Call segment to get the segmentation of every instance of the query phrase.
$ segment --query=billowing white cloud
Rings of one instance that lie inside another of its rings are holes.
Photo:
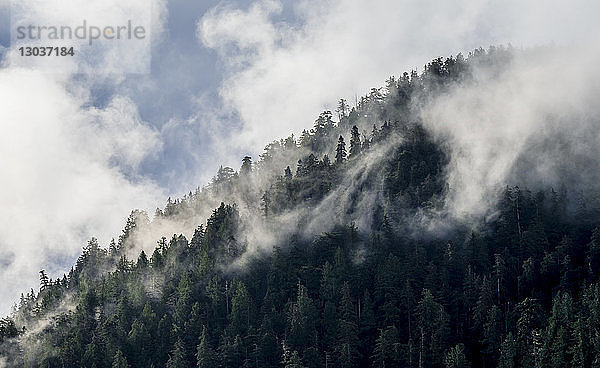
[[[597,180],[600,170],[596,163],[599,152],[600,136],[596,133],[600,127],[600,111],[596,102],[600,99],[600,74],[595,67],[600,61],[600,44],[587,43],[569,47],[533,49],[517,54],[510,66],[498,77],[476,69],[474,83],[458,86],[424,108],[423,116],[425,124],[438,137],[442,138],[452,152],[448,180],[451,191],[448,200],[449,209],[457,216],[482,215],[492,209],[498,194],[503,186],[517,184],[551,186],[570,184],[570,190],[598,188]]]
[[[70,266],[90,237],[95,236],[105,245],[119,234],[130,211],[135,208],[152,209],[164,199],[163,189],[145,179],[139,169],[141,163],[159,153],[162,147],[160,133],[141,118],[135,101],[118,95],[111,96],[102,108],[94,107],[92,87],[95,83],[118,83],[135,65],[128,62],[150,63],[138,54],[138,61],[124,59],[122,54],[108,48],[101,48],[81,57],[87,62],[74,65],[69,57],[46,58],[56,63],[64,63],[58,71],[15,61],[16,53],[8,55],[0,72],[0,171],[2,179],[0,185],[0,277],[3,281],[0,287],[0,314],[6,314],[21,293],[38,286],[38,270],[46,269],[52,277],[61,276]],[[127,13],[139,18],[141,10],[156,11],[149,16],[153,27],[147,31],[159,34],[163,26],[164,1],[131,1],[124,4],[118,1],[27,1],[15,4],[23,9],[12,10],[32,24],[45,25],[75,25],[83,19],[100,25],[120,22]]]
[[[536,136],[557,136],[557,132],[574,140],[573,131],[581,131],[575,122],[550,124],[547,117],[588,116],[595,110],[597,71],[600,27],[596,19],[600,9],[600,2],[589,0],[577,0],[573,2],[531,0],[527,1],[465,0],[446,1],[412,0],[357,1],[353,0],[301,1],[294,6],[295,23],[281,21],[281,2],[274,0],[257,1],[245,10],[232,7],[216,7],[198,22],[198,36],[203,45],[218,51],[228,73],[221,86],[220,93],[226,106],[238,113],[244,125],[237,137],[238,144],[257,147],[261,143],[310,127],[312,118],[324,109],[334,109],[337,98],[344,97],[354,103],[353,93],[364,96],[371,87],[380,86],[387,76],[422,67],[430,59],[497,44],[511,44],[517,48],[529,48],[541,45],[554,45],[558,48],[550,52],[529,53],[531,59],[522,59],[500,79],[457,90],[425,109],[423,117],[436,136],[452,142],[453,158],[449,179],[453,193],[448,205],[455,214],[479,214],[494,200],[493,191],[514,173],[514,166]],[[538,166],[529,168],[548,182],[560,171],[547,160],[534,160]]]
[[[19,291],[26,291],[37,284],[37,271],[42,268],[67,267],[67,264],[54,265],[53,259],[76,256],[90,236],[97,236],[106,244],[111,236],[117,236],[132,208],[153,208],[161,195],[159,188],[148,182],[133,182],[126,178],[115,163],[121,161],[128,165],[135,165],[158,145],[155,133],[137,119],[135,110],[129,102],[117,99],[104,110],[82,108],[83,101],[65,91],[61,83],[41,73],[28,70],[0,69],[0,100],[4,103],[0,113],[0,170],[2,177],[0,196],[0,277],[4,281],[0,286],[0,295],[5,296],[0,303],[0,310],[5,314]]]
[[[217,6],[198,22],[198,36],[204,46],[217,50],[228,73],[219,90],[226,105],[238,112],[245,126],[238,138],[241,144],[255,146],[311,125],[311,117],[316,117],[320,110],[333,107],[340,96],[354,101],[354,94],[363,95],[372,87],[379,86],[388,76],[412,69],[420,69],[425,62],[437,56],[446,56],[492,44],[511,43],[516,47],[552,43],[567,43],[585,36],[598,28],[596,18],[600,5],[592,0],[578,0],[571,2],[533,0],[529,1],[483,1],[461,0],[440,2],[432,0],[407,0],[361,1],[349,0],[301,1],[293,7],[298,22],[291,23],[280,20],[281,2],[274,0],[256,1],[246,10],[228,6]]]

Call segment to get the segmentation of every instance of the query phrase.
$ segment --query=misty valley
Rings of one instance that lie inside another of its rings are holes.
[[[430,61],[421,72],[406,72],[354,101],[339,100],[336,111],[315,112],[314,124],[301,133],[268,143],[260,157],[244,156],[238,168],[222,166],[210,182],[150,213],[134,209],[119,236],[106,245],[91,237],[70,272],[58,276],[41,269],[39,288],[23,292],[11,315],[0,320],[0,367],[187,368],[448,367],[600,367],[600,205],[598,149],[594,143],[598,124],[597,105],[582,98],[577,111],[556,101],[552,92],[538,101],[516,80],[535,83],[541,62],[553,49],[516,50],[510,47],[493,47]]]

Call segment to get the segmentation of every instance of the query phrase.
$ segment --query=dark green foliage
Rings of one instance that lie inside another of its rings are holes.
[[[283,368],[306,368],[302,363],[297,351],[291,351],[284,345],[282,362],[281,363]]]
[[[252,164],[253,166],[252,160],[250,156],[245,156],[242,161],[242,165],[240,169],[240,174],[246,176],[248,176],[252,171]]]
[[[385,181],[387,193],[391,198],[402,196],[409,205],[426,207],[434,204],[436,198],[444,193],[446,185],[442,173],[448,159],[443,151],[431,139],[422,127],[417,125],[412,127],[405,132],[406,138],[393,152],[393,157],[388,163]],[[392,129],[390,123],[385,123],[378,135],[382,137],[387,137]]]
[[[470,368],[470,362],[466,359],[464,351],[464,347],[461,343],[449,349],[446,353],[444,357],[444,366],[447,368]]]
[[[394,325],[380,330],[377,339],[376,338],[372,358],[372,366],[378,368],[383,368],[397,365],[400,360],[399,341],[398,331]]]
[[[12,319],[8,318],[4,318],[0,320],[0,343],[1,343],[6,339],[8,339],[16,337],[19,335],[19,331],[16,327],[15,323]]]
[[[340,366],[347,367],[357,367],[360,358],[359,347],[359,338],[358,317],[352,299],[348,282],[345,282],[341,291],[338,324],[337,332],[338,336],[336,347],[337,356]]]
[[[201,336],[200,338],[200,342],[197,347],[196,357],[197,361],[197,368],[212,368],[217,366],[217,355],[212,347],[212,346],[207,335],[206,328],[203,327]]]
[[[112,368],[129,368],[130,366],[127,361],[123,354],[120,350],[117,350],[117,352],[114,357],[112,363]]]
[[[347,154],[346,152],[345,143],[343,138],[340,134],[340,136],[338,140],[338,144],[336,149],[336,153],[335,160],[336,158],[336,163],[340,164],[344,162],[346,159]]]
[[[360,134],[357,126],[355,125],[354,125],[351,130],[350,149],[349,154],[351,158],[355,158],[361,153],[362,147],[361,143]]]
[[[190,366],[185,356],[185,346],[181,340],[177,340],[167,362],[166,367],[169,368],[187,368]]]
[[[312,301],[305,286],[299,284],[296,300],[290,304],[287,319],[287,330],[286,334],[288,342],[291,348],[301,351],[310,345],[316,332],[316,323],[317,311],[313,301]]]

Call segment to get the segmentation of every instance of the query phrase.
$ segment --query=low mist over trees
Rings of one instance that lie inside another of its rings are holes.
[[[431,61],[420,75],[414,71],[388,80],[385,88],[373,89],[353,106],[340,99],[335,120],[330,110],[319,114],[311,130],[269,144],[255,163],[250,156],[243,157],[240,168],[221,167],[211,182],[179,199],[169,199],[164,209],[157,209],[151,221],[144,211],[133,211],[119,238],[103,247],[92,237],[69,273],[55,280],[44,270],[40,271],[40,288],[23,294],[12,316],[0,320],[0,363],[12,367],[286,367],[503,367],[595,367],[600,365],[600,203],[595,193],[576,190],[560,183],[529,189],[518,183],[507,183],[498,193],[498,203],[485,217],[460,221],[450,216],[445,207],[449,190],[447,178],[451,154],[445,142],[434,138],[422,124],[418,106],[454,87],[471,82],[474,65],[501,72],[511,58],[511,50],[495,48]],[[162,233],[153,239],[154,249],[146,248],[148,234],[158,234],[170,224],[184,224],[190,235]]]

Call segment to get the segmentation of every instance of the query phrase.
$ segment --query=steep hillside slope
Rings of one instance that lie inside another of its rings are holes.
[[[399,78],[389,78],[384,88],[374,89],[353,106],[341,99],[337,111],[320,113],[311,130],[269,144],[255,164],[250,157],[243,158],[239,171],[223,166],[209,184],[157,210],[152,219],[142,211],[133,211],[119,239],[103,247],[92,237],[69,274],[54,280],[40,270],[40,289],[23,294],[14,314],[0,322],[0,366],[16,367],[435,367],[596,366],[600,360],[600,288],[597,281],[600,264],[599,202],[593,190],[519,179],[492,190],[487,203],[495,204],[478,213],[457,216],[452,179],[456,149],[424,121],[424,108],[454,91],[504,78],[516,52],[499,47],[429,62],[422,73],[405,73]]]

